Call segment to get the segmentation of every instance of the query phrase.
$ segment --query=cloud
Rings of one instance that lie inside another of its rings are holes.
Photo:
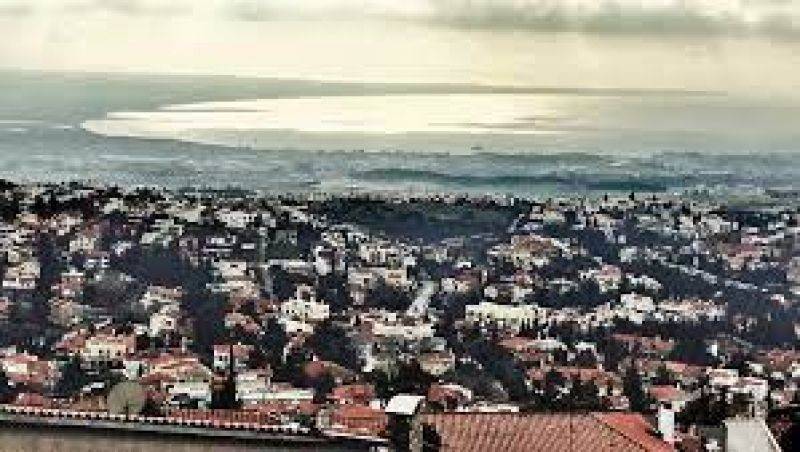
[[[33,12],[33,6],[28,2],[24,1],[20,1],[8,0],[0,3],[0,17],[5,16],[26,16]]]
[[[570,31],[616,33],[695,33],[702,34],[733,33],[792,33],[800,31],[800,3],[789,0],[500,0],[426,0],[430,8],[426,18],[436,22],[465,27],[508,28],[541,31]]]
[[[0,4],[0,15],[28,15],[34,12],[64,12],[80,14],[99,12],[123,15],[194,15],[222,20],[269,21],[282,18],[331,19],[368,17],[392,20],[414,21],[460,27],[507,28],[537,31],[572,31],[606,33],[662,33],[733,34],[758,33],[800,36],[800,1],[790,0],[401,0],[321,0],[309,1],[287,0],[4,0]]]
[[[126,15],[168,15],[189,14],[195,11],[191,3],[183,0],[72,0],[44,0],[44,2],[53,5],[61,4],[63,11],[71,13],[82,13],[87,14],[95,12],[108,12]]]

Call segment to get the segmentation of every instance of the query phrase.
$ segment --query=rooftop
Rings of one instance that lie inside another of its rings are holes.
[[[425,397],[421,396],[401,394],[393,397],[389,401],[386,407],[385,412],[388,414],[413,415],[418,409],[421,403],[424,401]]]
[[[441,450],[446,451],[537,451],[558,452],[594,450],[599,451],[673,451],[673,447],[655,436],[649,425],[641,415],[623,413],[547,414],[495,413],[445,413],[424,415],[424,422],[434,427],[440,436]]]

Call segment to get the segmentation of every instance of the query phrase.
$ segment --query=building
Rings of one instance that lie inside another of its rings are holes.
[[[657,436],[654,430],[641,415],[621,413],[555,414],[488,413],[443,413],[423,415],[423,422],[436,430],[440,450],[466,452],[472,451],[541,452],[601,451],[610,452],[625,451],[636,452],[646,451],[657,452],[675,451],[674,447]]]
[[[310,288],[305,286],[298,286],[296,297],[281,303],[281,314],[284,319],[308,322],[320,322],[327,319],[330,315],[330,310],[329,305],[323,302],[318,302]]]
[[[500,328],[514,329],[517,330],[534,325],[538,320],[544,318],[543,310],[537,306],[533,305],[505,305],[488,302],[482,302],[477,305],[470,305],[466,306],[465,320],[471,323],[482,326],[494,326]]]
[[[84,346],[81,352],[81,356],[85,361],[91,365],[96,365],[101,364],[108,365],[121,364],[126,356],[133,354],[136,350],[136,343],[134,335],[119,335],[99,333],[86,339]]]
[[[217,372],[227,372],[231,364],[231,352],[233,357],[233,369],[237,372],[247,368],[247,367],[253,347],[251,345],[239,344],[232,345],[226,344],[215,344],[213,348],[213,370]]]

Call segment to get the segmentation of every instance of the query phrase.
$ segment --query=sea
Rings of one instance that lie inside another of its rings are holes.
[[[800,104],[788,99],[737,95],[714,91],[498,86],[454,84],[389,84],[210,76],[38,72],[0,70],[0,178],[21,182],[62,182],[76,180],[128,186],[199,187],[242,187],[276,193],[323,192],[329,193],[390,192],[549,196],[619,192],[681,193],[688,190],[721,193],[761,192],[772,189],[797,189],[800,166]]]

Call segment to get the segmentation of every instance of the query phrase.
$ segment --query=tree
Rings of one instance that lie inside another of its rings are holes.
[[[597,362],[594,353],[589,350],[582,350],[574,357],[574,365],[578,367],[587,368],[596,368]]]
[[[239,402],[237,399],[236,373],[234,368],[233,345],[230,345],[228,369],[225,382],[219,390],[215,390],[212,394],[212,400],[211,404],[212,408],[229,409],[234,409],[239,407]]]
[[[441,437],[436,429],[431,425],[427,423],[423,425],[422,435],[422,439],[423,443],[422,448],[423,452],[436,452],[441,450],[442,441]]]
[[[693,364],[702,365],[707,365],[711,364],[711,358],[707,351],[706,346],[702,339],[695,337],[691,338],[686,338],[677,341],[675,346],[671,353],[672,359]]]
[[[396,312],[404,311],[409,308],[413,301],[410,295],[406,292],[395,287],[380,282],[376,287],[370,290],[366,299],[367,306],[381,308]]]
[[[238,408],[238,403],[236,397],[236,388],[235,381],[231,378],[227,378],[221,389],[215,390],[212,394],[212,398],[211,407],[215,409],[233,409]]]
[[[426,394],[433,380],[431,376],[424,372],[417,360],[413,360],[409,363],[400,363],[396,373],[393,378],[395,387],[398,393],[410,393],[422,395]]]
[[[264,333],[260,343],[263,356],[272,369],[276,369],[283,365],[283,355],[285,346],[288,342],[288,338],[284,330],[283,326],[279,324],[276,320],[270,319],[266,324],[264,328]]]
[[[193,328],[193,339],[192,348],[208,360],[210,360],[214,344],[221,343],[228,339],[228,335],[225,329],[224,321],[225,311],[225,301],[223,296],[204,291],[192,295],[188,293],[184,296],[183,305],[191,315]]]
[[[648,404],[647,396],[643,388],[641,378],[634,366],[630,366],[626,371],[623,381],[623,390],[629,401],[631,410],[640,412],[645,410],[647,408]]]
[[[63,396],[69,396],[73,395],[86,385],[89,383],[89,378],[84,371],[81,364],[82,362],[79,356],[76,355],[61,368],[61,377],[56,385],[55,392]]]
[[[609,337],[603,339],[602,344],[605,366],[608,370],[615,371],[617,370],[620,364],[627,355],[627,350],[618,342]]]
[[[349,306],[349,299],[346,284],[347,284],[346,277],[340,274],[332,273],[332,274],[320,276],[317,283],[317,291],[319,298],[326,301],[330,305],[331,312],[338,313],[346,310]]]
[[[662,363],[658,367],[656,371],[656,376],[652,383],[658,385],[673,385],[674,381],[672,374],[666,366],[666,365]]]
[[[313,382],[312,386],[314,390],[314,402],[320,404],[325,402],[328,395],[336,385],[335,381],[332,375],[326,373],[319,378]]]
[[[561,408],[561,389],[564,385],[566,381],[563,375],[554,369],[549,369],[545,375],[544,379],[543,398],[542,402],[545,407],[552,410],[557,410]]]
[[[523,401],[528,400],[528,391],[525,374],[511,354],[494,343],[485,339],[479,339],[474,341],[468,346],[468,350],[473,359],[480,363],[492,377],[501,382],[510,399],[516,401]]]
[[[500,384],[484,369],[471,362],[465,363],[458,363],[454,369],[445,374],[442,378],[443,381],[453,382],[469,389],[473,392],[475,396],[486,400],[495,401],[507,401],[507,395]]]
[[[12,394],[12,389],[8,378],[6,373],[2,370],[0,370],[0,403],[7,403]]]
[[[325,321],[316,327],[314,333],[307,341],[307,346],[321,359],[328,361],[332,361],[346,368],[356,371],[360,369],[360,362],[357,351],[351,339],[342,328],[329,321]]]
[[[727,417],[730,410],[724,397],[719,397],[709,394],[702,394],[700,397],[687,403],[686,407],[677,416],[677,421],[684,425],[706,425],[717,426],[721,425],[723,420]]]
[[[577,377],[572,380],[571,390],[569,395],[570,399],[569,408],[572,410],[596,410],[600,408],[600,401],[598,395],[598,389],[594,381],[582,382]]]

